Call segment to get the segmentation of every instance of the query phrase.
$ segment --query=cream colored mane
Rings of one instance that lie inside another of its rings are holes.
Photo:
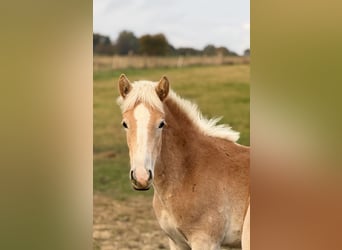
[[[174,91],[170,90],[167,98],[172,99],[178,106],[182,110],[188,115],[190,119],[197,128],[204,134],[208,136],[222,138],[230,141],[235,142],[239,139],[239,132],[232,130],[230,126],[222,124],[216,125],[222,118],[217,118],[209,119],[205,118],[199,110],[197,105],[178,96]],[[125,98],[125,99],[120,96],[117,101],[123,113],[124,112],[134,107],[137,102],[141,102],[146,103],[152,107],[164,113],[163,104],[156,93],[155,89],[158,83],[159,82],[143,81],[137,81],[132,83],[133,88]]]

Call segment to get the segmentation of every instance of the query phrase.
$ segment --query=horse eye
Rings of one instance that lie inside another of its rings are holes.
[[[127,129],[128,127],[126,123],[127,122],[122,122],[122,126]]]
[[[158,128],[163,128],[165,124],[165,122],[163,121],[159,124]]]

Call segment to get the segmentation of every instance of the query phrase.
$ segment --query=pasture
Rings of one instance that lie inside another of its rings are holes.
[[[196,66],[181,68],[132,69],[128,69],[117,71],[103,71],[94,73],[93,104],[94,111],[93,120],[94,135],[93,139],[94,165],[93,175],[94,187],[94,193],[103,193],[117,200],[124,200],[133,196],[152,196],[153,190],[145,192],[137,192],[132,190],[128,177],[129,167],[129,162],[128,151],[126,143],[125,133],[121,125],[121,113],[119,108],[116,103],[116,99],[118,95],[117,82],[121,73],[125,73],[130,81],[141,80],[149,80],[158,81],[162,75],[167,75],[170,81],[172,89],[181,96],[198,104],[199,108],[206,117],[213,117],[222,116],[223,118],[220,123],[227,123],[235,130],[240,132],[240,138],[238,143],[245,145],[249,145],[249,109],[250,97],[249,99],[250,88],[249,81],[250,65],[222,65],[220,66]]]

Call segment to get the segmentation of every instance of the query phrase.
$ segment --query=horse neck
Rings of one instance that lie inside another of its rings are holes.
[[[191,150],[197,142],[193,139],[200,135],[199,134],[198,130],[185,112],[178,107],[176,103],[172,100],[167,99],[164,104],[165,118],[167,126],[163,131],[162,140],[162,146],[160,154],[156,163],[155,172],[155,188],[161,189],[170,188],[180,182],[189,174],[195,170],[193,166],[190,168],[187,162],[190,158]]]

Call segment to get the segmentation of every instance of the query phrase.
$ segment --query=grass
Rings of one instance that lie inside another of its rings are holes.
[[[119,108],[116,104],[116,99],[118,95],[117,86],[117,79],[121,73],[125,73],[131,81],[140,80],[149,80],[158,81],[162,75],[167,75],[170,81],[172,89],[183,97],[196,102],[204,115],[208,117],[219,116],[223,116],[222,123],[227,123],[235,130],[241,132],[239,143],[249,146],[249,92],[250,88],[249,83],[249,74],[250,70],[249,65],[233,65],[231,66],[204,66],[180,68],[161,68],[144,70],[138,69],[129,69],[118,72],[110,72],[110,71],[94,73],[94,148],[94,191],[107,193],[117,199],[124,199],[129,196],[138,195],[151,195],[154,191],[140,192],[133,191],[129,183],[128,175],[129,169],[129,164],[128,151],[126,143],[125,133],[121,127],[121,113]]]

